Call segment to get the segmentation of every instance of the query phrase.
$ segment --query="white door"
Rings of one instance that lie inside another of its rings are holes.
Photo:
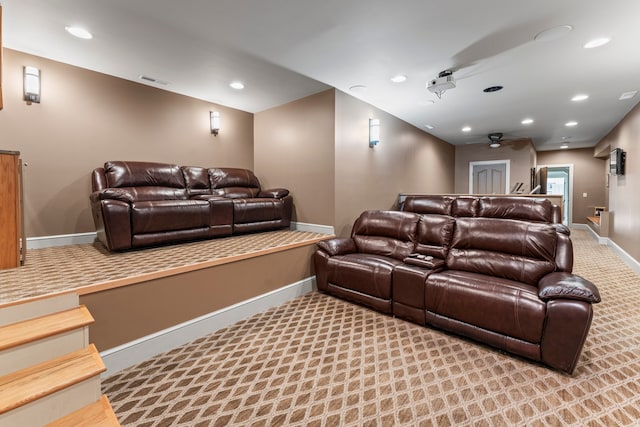
[[[501,161],[475,162],[470,162],[470,194],[506,194],[509,180],[509,160],[503,160]]]

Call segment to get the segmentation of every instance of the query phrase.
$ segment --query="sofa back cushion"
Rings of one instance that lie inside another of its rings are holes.
[[[451,269],[491,275],[525,283],[535,286],[541,277],[556,270],[555,262],[557,239],[557,235],[554,226],[547,224],[506,219],[484,218],[457,218],[450,250],[447,259],[447,267]]]
[[[415,250],[416,229],[421,216],[417,214],[408,212],[390,211],[364,211],[354,224],[351,236],[356,244],[357,252],[386,256],[400,260],[404,259]]]
[[[437,215],[427,214],[421,216],[417,231],[417,239],[415,252],[421,254],[445,260],[448,252],[448,246],[450,245],[453,234],[455,223],[455,219],[447,215]]]
[[[412,212],[420,214],[435,214],[450,215],[452,204],[455,198],[450,196],[432,195],[434,196],[408,196],[402,205],[402,211]]]
[[[104,164],[104,172],[108,188],[119,188],[130,194],[133,199],[138,201],[149,200],[186,199],[187,195],[183,175],[179,166],[171,164],[128,161],[109,161]]]
[[[260,184],[258,179],[251,170],[236,168],[213,168],[209,170],[209,177],[212,195],[223,196],[229,198],[252,198],[257,196],[260,191]]]
[[[207,168],[190,166],[181,167],[188,195],[191,196],[211,194],[209,176],[209,171]]]
[[[451,215],[457,217],[476,217],[478,214],[479,205],[479,201],[477,197],[469,196],[460,196],[456,197],[452,204],[452,208]]]
[[[552,207],[553,205],[549,200],[542,198],[518,197],[479,197],[478,216],[495,218],[516,219],[529,221],[546,222],[552,223],[554,215]]]

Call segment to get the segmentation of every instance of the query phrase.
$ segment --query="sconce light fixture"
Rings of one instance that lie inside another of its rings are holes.
[[[369,118],[369,147],[373,148],[379,143],[380,137],[380,123],[379,119],[373,119]]]
[[[25,66],[23,69],[23,82],[24,94],[23,99],[29,103],[40,103],[40,91],[41,87],[40,80],[40,71],[38,68],[30,66]]]
[[[219,112],[215,112],[211,111],[210,114],[210,119],[211,133],[215,136],[217,136],[219,132],[220,128],[220,117]]]

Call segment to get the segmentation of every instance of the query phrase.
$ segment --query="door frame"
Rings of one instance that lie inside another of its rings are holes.
[[[504,160],[497,160],[479,161],[475,161],[469,162],[469,194],[473,194],[473,170],[474,166],[494,164],[504,164],[506,169],[505,178],[505,194],[508,194],[510,187],[510,162],[509,158]]]
[[[574,164],[555,164],[553,165],[536,165],[536,173],[540,168],[547,167],[548,169],[553,168],[569,168],[569,178],[567,210],[567,226],[572,226],[573,204],[573,197],[574,189],[573,191],[574,181]]]

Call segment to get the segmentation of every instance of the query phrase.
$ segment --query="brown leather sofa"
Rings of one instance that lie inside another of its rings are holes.
[[[550,367],[569,373],[573,373],[592,321],[592,304],[600,301],[599,290],[590,282],[572,273],[573,251],[568,228],[558,223],[559,211],[546,199],[500,197],[444,196],[407,197],[400,211],[366,211],[355,221],[350,238],[336,238],[320,242],[313,257],[318,289],[422,325],[428,325],[465,336],[495,347],[542,363]]]
[[[272,230],[289,227],[292,213],[292,198],[287,189],[276,189],[262,190],[258,179],[251,170],[232,168],[205,168],[159,163],[124,161],[111,161],[93,171],[91,178],[92,190],[90,197],[94,220],[99,240],[112,252],[148,246],[224,236],[240,233]]]

